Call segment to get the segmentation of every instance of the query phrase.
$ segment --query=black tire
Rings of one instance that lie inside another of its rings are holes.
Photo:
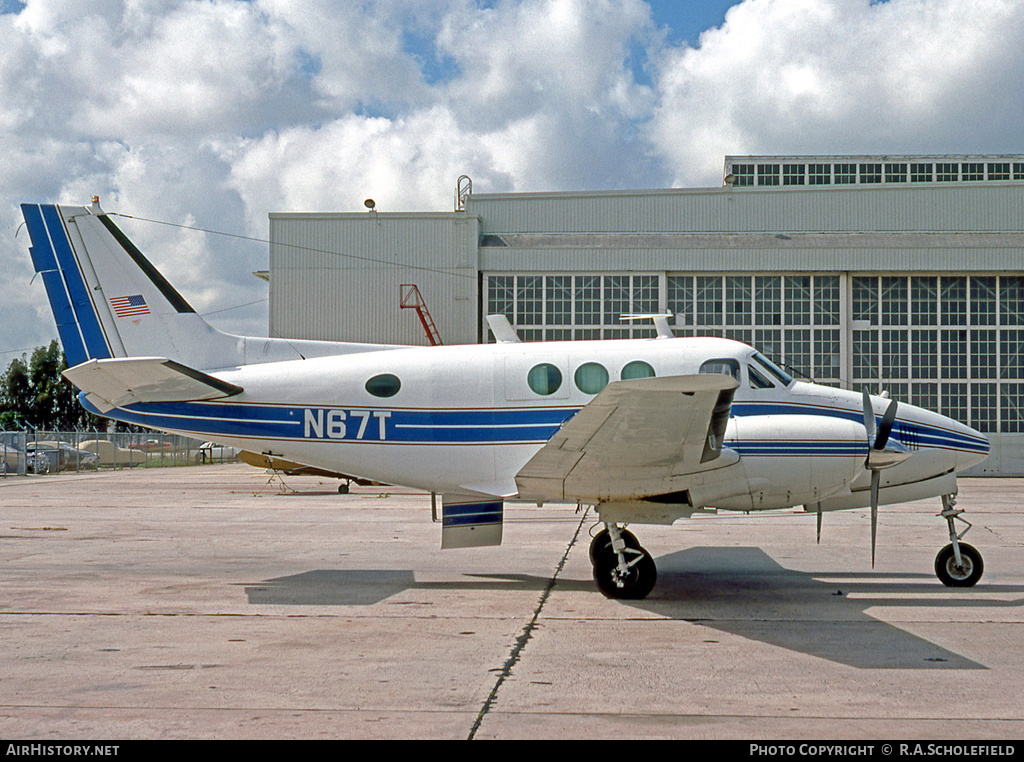
[[[946,546],[937,554],[935,561],[935,572],[940,581],[947,587],[973,587],[980,579],[984,569],[982,556],[977,549],[967,543],[959,543],[960,554],[963,562],[963,567],[957,567],[952,543]]]
[[[340,484],[338,487],[338,493],[342,495],[349,494],[349,484]]]
[[[603,529],[593,537],[589,550],[589,557],[592,564],[596,564],[599,559],[607,559],[609,556],[614,557],[610,535],[607,529]],[[624,528],[619,530],[627,548],[638,550],[643,548],[634,534]]]
[[[657,567],[651,555],[644,548],[638,548],[640,559],[631,565],[624,578],[620,579],[617,570],[618,564],[617,557],[613,554],[611,558],[600,559],[593,567],[593,577],[598,588],[602,594],[611,599],[622,600],[640,600],[646,598],[654,588],[657,580]],[[633,560],[635,553],[627,549],[626,556],[628,562]]]

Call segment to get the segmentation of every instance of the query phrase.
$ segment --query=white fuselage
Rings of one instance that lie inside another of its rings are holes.
[[[707,361],[723,360],[738,381],[724,446],[738,452],[740,469],[728,468],[727,488],[709,481],[700,505],[745,510],[820,503],[837,509],[867,504],[851,495],[867,488],[869,477],[864,467],[867,445],[861,394],[777,377],[759,364],[751,347],[721,338],[659,339],[395,348],[340,356],[276,362],[212,371],[218,378],[245,388],[241,395],[218,401],[137,404],[106,413],[109,417],[210,440],[372,480],[438,492],[475,492],[506,497],[516,496],[515,475],[559,427],[592,399],[605,371],[609,382],[639,375],[678,376],[723,370]],[[902,402],[892,436],[913,451],[910,459],[882,473],[883,503],[887,488],[925,483],[974,465],[985,458],[989,446],[983,435],[951,419]],[[547,372],[539,393],[530,385],[531,370],[543,365],[558,369]],[[880,415],[888,401],[874,397],[874,411]]]

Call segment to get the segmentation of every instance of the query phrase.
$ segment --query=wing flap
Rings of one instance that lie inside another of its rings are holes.
[[[63,375],[85,394],[102,412],[139,402],[164,402],[205,400],[223,398],[241,393],[243,388],[166,358],[155,357],[91,359],[64,371]]]
[[[734,453],[722,461],[722,439],[737,381],[726,375],[694,375],[681,377],[647,378],[610,384],[550,439],[517,474],[516,482],[521,498],[543,500],[578,500],[584,502],[637,499],[679,490],[680,477],[730,464],[738,460]]]

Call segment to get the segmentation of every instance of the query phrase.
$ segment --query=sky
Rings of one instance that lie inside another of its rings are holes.
[[[0,366],[57,336],[40,279],[33,277],[19,203],[40,201],[85,205],[97,194],[105,210],[157,222],[117,218],[117,222],[199,312],[224,331],[254,335],[267,334],[267,285],[251,273],[268,267],[268,213],[290,211],[362,211],[369,196],[381,211],[451,211],[458,176],[468,174],[477,193],[719,186],[726,154],[1024,154],[1024,0],[648,0],[28,0],[0,0]]]

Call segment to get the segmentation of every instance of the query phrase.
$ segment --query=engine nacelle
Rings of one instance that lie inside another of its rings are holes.
[[[725,509],[750,510],[781,508],[812,503],[834,496],[849,494],[851,483],[863,471],[868,449],[865,427],[861,423],[836,417],[813,415],[766,415],[732,418],[727,430],[725,445],[739,452],[744,476],[751,486],[749,496],[729,498],[714,502],[714,507]]]

